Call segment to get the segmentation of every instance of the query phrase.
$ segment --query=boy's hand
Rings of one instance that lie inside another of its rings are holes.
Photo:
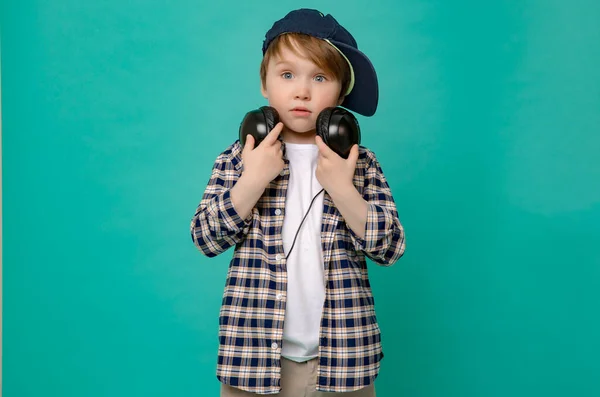
[[[242,157],[245,176],[264,189],[283,169],[285,165],[283,158],[282,144],[278,139],[279,135],[283,128],[283,122],[276,125],[256,148],[254,148],[255,141],[253,135],[248,135],[242,153]]]
[[[353,178],[358,157],[358,145],[355,144],[351,149],[347,159],[344,159],[326,145],[320,136],[316,135],[315,139],[319,150],[319,156],[316,171],[316,177],[323,188],[332,195],[338,192],[341,192],[350,187],[353,187]]]

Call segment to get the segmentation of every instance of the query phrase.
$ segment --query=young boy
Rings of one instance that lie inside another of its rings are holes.
[[[221,383],[221,396],[250,396],[273,394],[289,397],[322,395],[375,396],[374,383],[383,357],[380,333],[367,271],[366,257],[383,266],[390,266],[404,254],[404,233],[390,189],[374,153],[355,144],[346,159],[333,152],[315,132],[317,115],[326,107],[341,106],[366,116],[374,115],[378,100],[377,76],[368,58],[358,50],[355,40],[333,17],[314,10],[300,9],[291,12],[273,25],[266,35],[260,72],[263,95],[278,113],[281,120],[259,144],[249,134],[243,148],[238,139],[217,157],[207,187],[191,223],[191,238],[203,254],[211,258],[235,246],[228,272],[219,319],[219,346],[217,376]]]

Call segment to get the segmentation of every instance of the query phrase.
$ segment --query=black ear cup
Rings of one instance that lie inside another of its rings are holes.
[[[351,112],[339,107],[324,109],[319,115],[317,119],[317,133],[330,148],[340,156],[344,158],[348,158],[349,152],[354,144],[360,144],[361,138],[360,128],[357,120]]]
[[[332,112],[336,108],[330,107],[322,110],[318,116],[316,122],[316,134],[320,136],[326,144],[328,144],[329,134],[329,122]]]
[[[240,125],[239,132],[239,139],[242,146],[244,146],[248,134],[253,135],[255,142],[254,147],[258,146],[262,140],[263,140],[279,121],[279,116],[277,112],[273,107],[264,106],[262,107],[248,112],[244,117]]]
[[[264,114],[265,115],[265,119],[267,123],[267,134],[274,128],[277,123],[279,123],[279,117],[278,113],[275,108],[268,106],[264,106],[260,108]]]
[[[357,120],[352,113],[340,107],[329,107],[320,112],[316,121],[316,132],[331,149],[343,158],[347,158],[351,149],[354,144],[360,144],[361,138],[360,128]],[[277,112],[275,108],[268,106],[264,106],[248,112],[244,117],[240,125],[239,132],[239,139],[242,146],[244,146],[248,134],[253,135],[255,142],[255,147],[259,145],[280,120]]]

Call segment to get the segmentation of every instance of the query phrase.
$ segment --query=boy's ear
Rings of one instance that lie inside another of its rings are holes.
[[[266,93],[266,88],[263,82],[261,82],[261,93],[265,99],[268,99],[267,92]]]
[[[337,106],[340,106],[343,102],[345,98],[345,96],[342,96],[338,99]]]

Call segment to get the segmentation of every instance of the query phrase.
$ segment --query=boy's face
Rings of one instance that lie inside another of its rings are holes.
[[[301,57],[291,50],[284,46],[279,57],[275,56],[271,58],[267,67],[265,82],[261,89],[263,96],[269,101],[269,105],[276,109],[285,127],[282,133],[283,139],[288,142],[306,143],[314,141],[316,121],[319,114],[324,108],[340,105],[344,99],[340,97],[341,83],[332,76],[327,74],[307,58]]]

